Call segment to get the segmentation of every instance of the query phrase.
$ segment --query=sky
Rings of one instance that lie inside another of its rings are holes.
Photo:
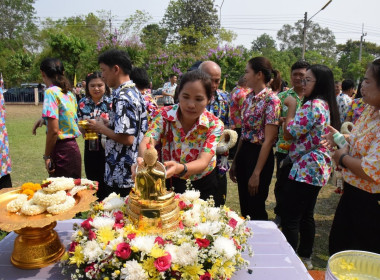
[[[312,20],[323,27],[327,27],[334,33],[337,43],[341,44],[350,39],[355,40],[360,40],[364,23],[365,41],[376,43],[380,45],[380,22],[379,18],[380,0],[333,0],[324,10],[319,11],[329,0],[273,0],[269,1],[259,0],[215,0],[214,2],[221,18],[221,23],[224,28],[234,31],[237,35],[237,39],[231,44],[235,45],[243,45],[248,48],[252,47],[250,43],[263,33],[267,33],[275,39],[278,30],[285,24],[293,24],[304,17],[306,11],[309,18],[320,11]],[[113,26],[119,25],[137,10],[142,10],[149,13],[152,17],[151,23],[160,23],[170,0],[109,0],[105,1],[99,0],[36,0],[34,6],[39,19],[38,23],[49,17],[55,20],[61,18],[82,15],[92,12],[96,14],[100,9],[111,13]]]

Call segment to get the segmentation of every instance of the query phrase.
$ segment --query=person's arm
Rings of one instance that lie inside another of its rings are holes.
[[[263,144],[262,144],[258,159],[256,165],[250,178],[248,184],[248,190],[251,196],[258,194],[259,183],[259,180],[261,172],[268,158],[269,153],[273,146],[273,144],[278,134],[278,126],[274,124],[267,124],[265,127],[265,136]]]
[[[185,164],[187,168],[187,172],[184,176],[188,177],[195,174],[199,174],[203,172],[205,170],[212,159],[213,155],[210,153],[205,152],[201,152],[198,158],[195,160]],[[173,176],[173,175],[180,174],[185,169],[184,164],[176,162],[177,161],[167,161],[169,162],[165,162],[167,178],[169,178]]]
[[[127,146],[131,146],[133,143],[135,138],[134,135],[131,135],[123,133],[116,133],[111,129],[106,126],[101,117],[99,120],[93,120],[95,119],[88,120],[88,125],[89,129],[101,134],[103,134],[114,141]]]
[[[52,118],[48,118],[47,125],[46,143],[45,146],[45,166],[46,170],[50,173],[54,172],[54,170],[49,170],[49,166],[51,161],[50,157],[52,152],[54,149],[58,138],[58,134],[59,128],[58,119]]]
[[[289,123],[294,119],[296,113],[297,107],[297,103],[296,99],[291,96],[288,96],[284,101],[284,106],[285,104],[288,108],[288,110],[287,115],[283,124],[284,139],[286,140],[290,140],[294,138],[293,137],[287,128]]]
[[[35,135],[36,135],[36,132],[39,127],[41,127],[46,124],[44,119],[42,118],[38,119],[34,124],[32,130],[32,134]]]

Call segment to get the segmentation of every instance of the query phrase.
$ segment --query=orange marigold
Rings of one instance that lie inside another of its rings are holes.
[[[22,191],[22,194],[24,194],[28,195],[28,200],[30,200],[34,195],[34,191],[30,189],[26,189]]]

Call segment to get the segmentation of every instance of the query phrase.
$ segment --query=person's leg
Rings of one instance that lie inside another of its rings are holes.
[[[276,205],[274,209],[274,214],[275,212],[276,216],[281,217],[281,203],[282,197],[281,190],[288,177],[290,169],[289,167],[285,167],[281,168],[279,166],[281,161],[286,158],[287,154],[276,152],[275,157],[276,155],[276,181],[274,189],[274,193],[276,201]]]
[[[217,169],[216,175],[217,185],[217,193],[215,199],[215,203],[219,205],[224,205],[226,200],[227,190],[227,177],[226,173],[222,174],[218,171],[218,167],[214,168]]]
[[[300,240],[298,250],[298,254],[300,257],[309,258],[311,257],[314,243],[315,235],[315,231],[314,210],[315,206],[319,192],[322,187],[310,185],[303,182],[304,188],[304,201],[305,205],[303,214],[300,223]]]
[[[7,174],[3,176],[0,179],[0,189],[5,188],[11,188],[12,186],[11,178],[10,174]]]

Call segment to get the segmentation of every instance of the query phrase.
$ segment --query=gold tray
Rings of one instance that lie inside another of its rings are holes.
[[[46,212],[38,215],[30,216],[23,215],[21,214],[8,212],[6,206],[11,200],[15,199],[18,194],[20,194],[20,188],[6,188],[0,190],[0,229],[8,232],[21,229],[27,227],[41,228],[46,226],[56,221],[71,219],[76,214],[80,212],[86,211],[90,209],[90,204],[98,199],[93,195],[97,192],[94,190],[83,190],[77,193],[74,197],[76,200],[76,205],[72,208],[67,211],[57,215],[53,215]]]

